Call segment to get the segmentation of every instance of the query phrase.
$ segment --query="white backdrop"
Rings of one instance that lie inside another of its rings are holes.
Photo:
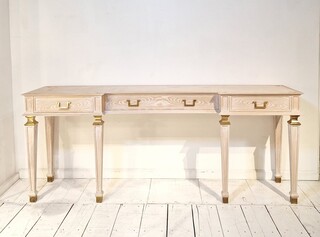
[[[27,164],[22,113],[24,105],[21,93],[46,85],[151,84],[283,84],[303,92],[301,104],[302,112],[301,123],[301,156],[299,170],[299,179],[317,179],[319,166],[318,89],[319,57],[319,0],[258,0],[198,0],[111,0],[11,0],[10,4],[11,24],[11,46],[12,50],[16,156],[18,168],[22,177],[26,177]],[[218,117],[214,115],[110,115],[105,117],[105,177],[220,177],[220,158]],[[271,178],[274,161],[272,154],[272,118],[262,117],[231,117],[230,178]],[[60,130],[56,137],[56,160],[57,172],[60,177],[94,177],[94,162],[92,118],[60,118],[57,124]],[[39,168],[45,168],[45,147],[43,129],[43,119],[39,118],[40,123],[39,146]],[[286,125],[283,142],[283,177],[288,178],[288,156]]]
[[[0,73],[1,71],[0,80],[0,149],[0,194],[7,189],[11,182],[13,182],[11,178],[16,172],[14,152],[13,121],[12,96],[12,91],[11,64],[10,41],[9,18],[9,5],[8,1],[4,0],[0,0]]]

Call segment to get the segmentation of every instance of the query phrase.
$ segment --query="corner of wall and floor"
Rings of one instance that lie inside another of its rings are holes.
[[[19,179],[19,175],[16,170],[15,160],[13,122],[13,114],[12,91],[12,78],[11,55],[10,39],[9,14],[9,0],[0,0],[0,70],[1,74],[0,79],[0,139],[0,195],[6,191],[11,185]]]

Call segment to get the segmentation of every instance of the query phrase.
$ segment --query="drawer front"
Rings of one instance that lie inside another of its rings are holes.
[[[263,111],[270,112],[287,112],[291,111],[291,97],[289,96],[231,96],[230,109],[230,111],[235,112],[265,112]]]
[[[39,97],[35,97],[34,102],[34,112],[39,113],[92,113],[94,110],[94,97]]]
[[[214,106],[213,99],[214,95],[177,95],[171,94],[173,95],[110,95],[107,97],[106,106],[107,111],[121,111],[129,110],[127,111],[138,110],[213,110]]]

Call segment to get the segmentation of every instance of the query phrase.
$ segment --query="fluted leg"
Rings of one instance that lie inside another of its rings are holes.
[[[291,186],[290,195],[290,201],[293,205],[298,203],[298,198],[299,196],[297,192],[298,169],[299,146],[299,126],[301,125],[299,121],[298,120],[299,115],[292,115],[291,117],[290,115],[290,120],[288,121],[289,135],[289,144],[290,164],[290,182]]]
[[[36,171],[37,173],[37,135],[38,123],[35,119],[35,116],[26,116],[27,120],[25,124],[26,135],[27,145],[27,149],[28,161],[29,171],[30,189],[29,198],[30,202],[36,202],[37,200],[36,180],[37,176]]]
[[[47,178],[47,182],[53,182],[54,178],[54,174],[53,169],[54,169],[53,164],[53,151],[54,133],[54,117],[45,117],[45,125],[46,137],[47,155],[47,165],[48,169]]]
[[[282,133],[282,116],[274,116],[275,134],[274,133],[275,145],[275,182],[277,183],[281,183],[281,177],[282,179],[281,170],[281,159]]]
[[[228,121],[229,116],[223,115],[221,116],[220,125],[220,129],[221,149],[221,155],[222,175],[222,197],[223,203],[228,203],[229,194],[228,191],[228,170],[229,150],[229,132],[230,124],[229,119]]]
[[[103,127],[104,121],[102,120],[102,116],[94,116],[94,124],[93,122],[94,127],[95,147],[96,170],[96,201],[97,203],[101,203],[103,199],[102,181],[103,175]]]

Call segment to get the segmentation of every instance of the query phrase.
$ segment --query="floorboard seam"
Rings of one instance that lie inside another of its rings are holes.
[[[69,209],[65,216],[58,227],[53,236],[55,236],[63,223],[67,217],[74,206],[74,204],[72,204]]]

